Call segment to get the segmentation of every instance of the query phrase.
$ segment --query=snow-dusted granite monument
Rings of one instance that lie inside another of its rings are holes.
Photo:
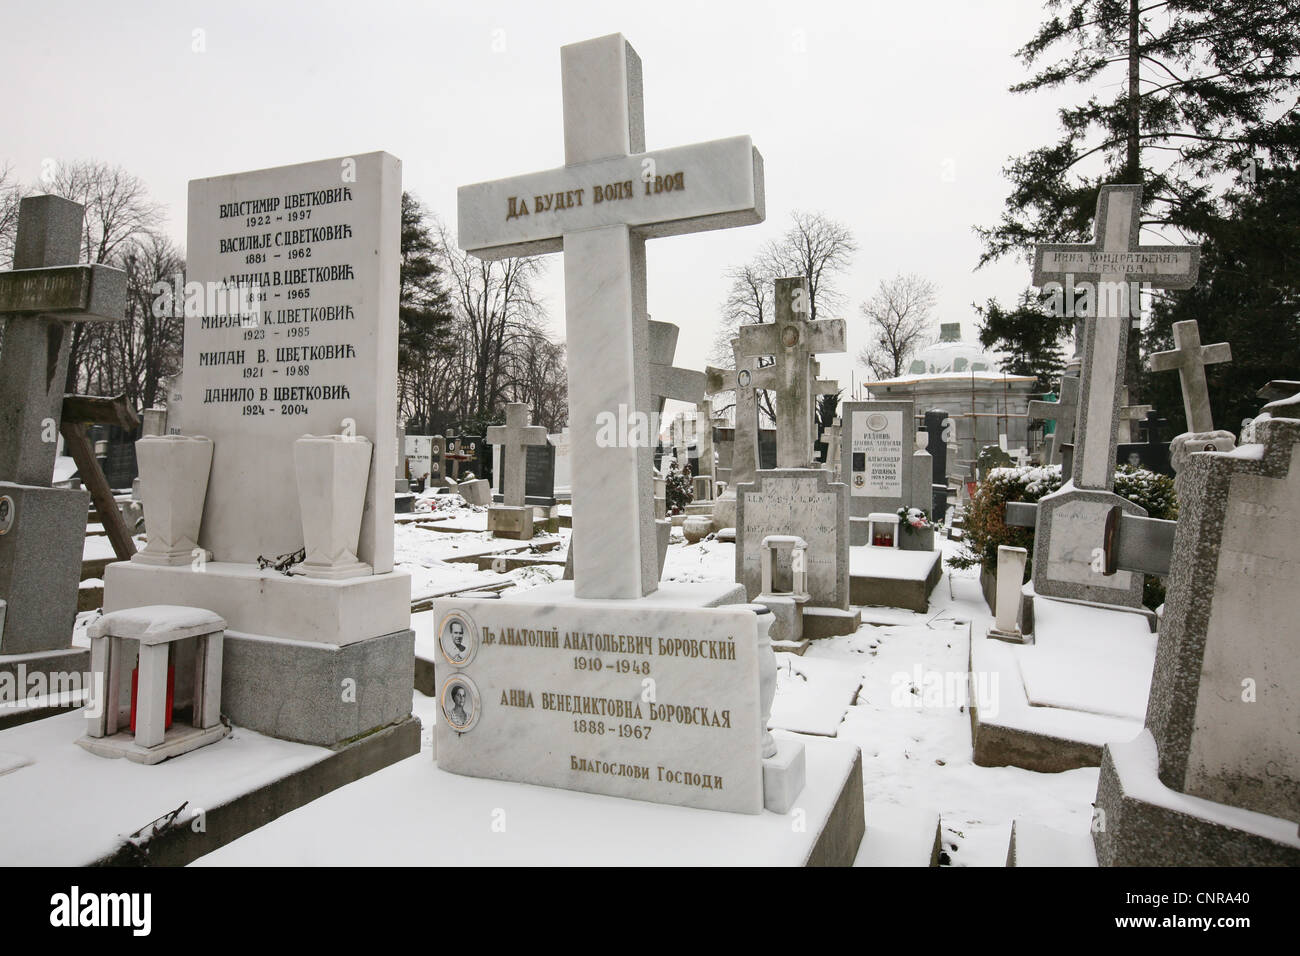
[[[0,360],[0,672],[14,673],[26,692],[27,679],[54,673],[74,674],[86,670],[87,651],[72,646],[83,548],[90,497],[85,491],[51,487],[73,322],[120,322],[125,312],[126,274],[102,265],[78,265],[84,207],[53,195],[21,199],[12,271],[0,273],[0,316],[7,317]]]
[[[486,440],[501,452],[495,456],[494,476],[500,482],[504,503],[489,505],[488,510],[488,530],[495,536],[529,541],[533,535],[533,508],[525,503],[528,447],[547,445],[547,433],[543,427],[530,425],[531,411],[526,403],[509,403],[506,409],[506,424],[498,426],[491,426],[487,429]]]
[[[1300,617],[1300,534],[1300,395],[1271,404],[1251,425],[1240,448],[1227,452],[1193,452],[1180,475],[1180,507],[1144,732],[1135,741],[1105,747],[1096,804],[1102,816],[1092,836],[1102,865],[1300,865],[1300,659],[1296,652],[1296,622]]]
[[[150,518],[150,545],[132,561],[110,565],[105,575],[105,611],[167,605],[207,609],[225,621],[222,708],[234,724],[290,740],[335,746],[393,724],[409,725],[413,666],[409,575],[393,570],[393,464],[396,459],[396,399],[398,244],[401,185],[399,160],[382,152],[190,182],[187,279],[210,298],[199,314],[186,317],[184,364],[187,394],[184,435],[144,439],[140,441],[143,498]]]
[[[660,584],[652,499],[652,413],[667,390],[652,383],[651,332],[646,312],[645,241],[649,238],[757,223],[763,220],[762,160],[746,136],[655,152],[645,152],[640,60],[618,34],[562,47],[565,167],[459,189],[460,244],[482,258],[564,251],[572,459],[575,579],[492,600],[451,597],[433,602],[440,650],[437,758],[441,770],[695,807],[757,813],[766,806],[782,813],[803,784],[797,743],[786,737],[772,758],[763,756],[765,725],[759,671],[774,666],[760,643],[760,616],[745,601],[743,590],[734,584]]]

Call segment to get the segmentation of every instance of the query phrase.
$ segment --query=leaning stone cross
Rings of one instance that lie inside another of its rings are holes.
[[[1186,288],[1194,285],[1199,269],[1199,246],[1140,246],[1141,185],[1109,185],[1101,187],[1098,199],[1094,242],[1087,244],[1039,244],[1035,250],[1033,281],[1039,288],[1052,284],[1092,287],[1092,306],[1086,318],[1080,392],[1080,403],[1071,476],[1076,487],[1109,491],[1113,485],[1114,457],[1122,381],[1121,374],[1131,322],[1140,308],[1138,282],[1158,288]]]
[[[561,48],[565,165],[556,169],[461,187],[458,192],[459,244],[484,260],[563,251],[564,261],[574,508],[573,531],[585,543],[575,556],[575,595],[580,598],[628,599],[648,595],[658,587],[658,555],[653,506],[651,435],[637,440],[597,441],[607,419],[651,412],[646,295],[646,239],[760,223],[764,218],[762,159],[747,136],[646,152],[640,58],[619,33]]]
[[[126,273],[104,265],[78,265],[84,206],[59,197],[47,195],[21,199],[12,271],[0,273],[0,315],[7,316],[0,362],[0,480],[48,488],[52,480],[70,347],[71,322],[115,322],[125,318]]]
[[[506,409],[506,425],[487,427],[486,440],[489,444],[501,447],[504,455],[503,476],[501,483],[504,504],[508,506],[523,506],[526,498],[527,447],[544,445],[548,442],[546,428],[530,425],[531,411],[527,403],[509,403]]]
[[[1206,346],[1201,346],[1198,323],[1194,320],[1173,323],[1174,350],[1155,353],[1149,356],[1152,371],[1178,370],[1189,432],[1208,432],[1214,430],[1205,370],[1206,365],[1231,361],[1231,349],[1229,343],[1218,343]]]

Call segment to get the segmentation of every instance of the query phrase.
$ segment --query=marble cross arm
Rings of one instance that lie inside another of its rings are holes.
[[[525,446],[548,444],[547,430],[542,426],[526,426],[515,430],[514,437],[517,444]],[[501,446],[509,443],[511,434],[510,426],[506,425],[488,426],[486,432],[485,439],[488,444]]]
[[[705,394],[710,396],[720,392],[734,390],[737,386],[737,374],[735,369],[723,369],[712,366],[705,366]]]
[[[17,315],[50,315],[80,322],[117,322],[125,319],[126,277],[125,271],[98,264],[77,264],[0,272],[0,314]]]
[[[653,238],[761,223],[764,217],[763,160],[749,137],[739,136],[674,148],[634,153],[458,188],[458,239],[460,247],[484,259],[562,251],[564,235],[615,225],[628,226],[636,237]]]
[[[1108,512],[1105,524],[1103,541],[1104,561],[1103,575],[1110,576],[1121,570],[1139,572],[1163,577],[1169,575],[1177,522],[1125,514],[1121,506],[1114,506]]]
[[[655,396],[687,402],[694,404],[699,402],[707,392],[707,376],[705,372],[651,363],[650,368],[650,393]]]

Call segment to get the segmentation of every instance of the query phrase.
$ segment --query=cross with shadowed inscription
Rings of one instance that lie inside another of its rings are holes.
[[[1036,286],[1091,287],[1092,305],[1086,318],[1078,416],[1071,476],[1076,487],[1110,491],[1113,484],[1115,439],[1117,434],[1121,376],[1131,322],[1140,315],[1139,282],[1157,288],[1186,288],[1194,285],[1199,269],[1199,246],[1143,246],[1139,244],[1142,187],[1138,185],[1102,185],[1097,206],[1094,243],[1087,244],[1039,244],[1035,249],[1033,281]]]
[[[575,558],[575,595],[580,598],[624,599],[645,596],[658,587],[658,551],[654,524],[651,438],[601,442],[603,420],[652,411],[646,292],[646,239],[759,223],[764,219],[762,160],[747,136],[646,152],[640,58],[619,33],[561,48],[565,165],[548,171],[461,187],[458,192],[459,245],[483,259],[563,251],[573,470],[573,533],[584,541]]]
[[[12,271],[0,273],[0,316],[7,316],[0,362],[0,481],[50,487],[56,454],[56,434],[63,404],[72,322],[115,322],[125,318],[126,277],[123,271],[100,265],[79,265],[84,206],[49,194],[21,200]]]

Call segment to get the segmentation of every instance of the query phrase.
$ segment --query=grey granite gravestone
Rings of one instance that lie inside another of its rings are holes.
[[[52,195],[21,199],[12,271],[0,273],[0,315],[6,316],[0,363],[0,672],[22,667],[28,675],[58,671],[86,671],[87,651],[70,647],[77,609],[83,545],[90,499],[85,491],[51,487],[69,356],[72,321],[120,321],[124,316],[126,289],[124,272],[97,265],[78,265],[84,209],[81,205]]]
[[[1133,742],[1105,746],[1096,802],[1105,825],[1093,831],[1098,860],[1105,865],[1300,865],[1300,746],[1300,658],[1295,651],[1296,621],[1300,616],[1300,538],[1296,524],[1300,509],[1300,398],[1270,407],[1254,423],[1253,443],[1228,453],[1193,453],[1179,475],[1182,494],[1144,732]]]
[[[1096,552],[1104,522],[1112,507],[1120,507],[1124,512],[1144,516],[1145,509],[1113,493],[1115,450],[1122,385],[1121,374],[1133,312],[1140,302],[1139,287],[1184,288],[1194,285],[1199,267],[1199,246],[1139,246],[1142,186],[1109,184],[1099,190],[1094,243],[1082,245],[1040,244],[1035,249],[1033,283],[1043,289],[1083,288],[1093,293],[1084,328],[1078,415],[1069,483],[1038,501],[1033,561],[1034,591],[1041,596],[1070,598],[1137,608],[1142,604],[1143,576],[1126,570],[1109,577],[1096,572]]]
[[[488,506],[488,530],[496,535],[527,540],[533,535],[533,514],[531,506],[525,503],[528,469],[528,452],[533,445],[543,451],[551,451],[544,427],[530,425],[531,411],[526,403],[509,403],[506,409],[506,424],[488,427],[486,436],[487,442],[502,452],[502,457],[494,461],[494,475],[501,487],[503,504]]]
[[[768,535],[795,535],[807,541],[807,587],[810,605],[847,610],[849,605],[848,487],[832,480],[824,468],[759,470],[753,482],[737,485],[737,502],[735,568],[736,580],[744,586],[751,601],[761,592],[761,541]],[[790,590],[792,579],[789,552],[779,555],[773,574],[777,589]]]

